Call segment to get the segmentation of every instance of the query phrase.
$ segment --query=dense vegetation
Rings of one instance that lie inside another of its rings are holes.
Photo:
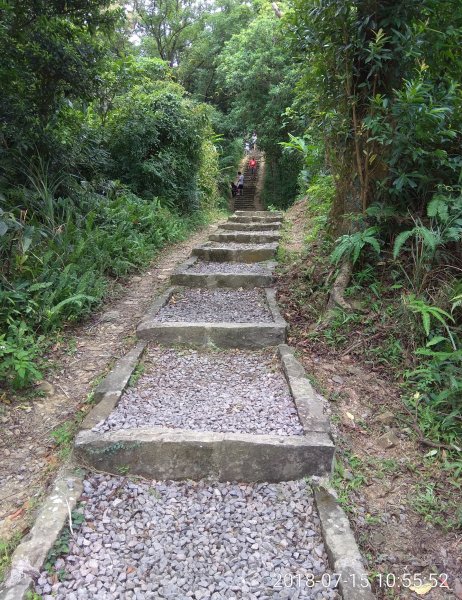
[[[218,204],[218,156],[208,107],[189,96],[173,76],[171,68],[162,60],[142,53],[128,41],[123,11],[114,9],[109,2],[84,0],[72,3],[38,2],[28,6],[20,1],[1,4],[1,62],[0,137],[1,167],[0,192],[0,379],[16,386],[25,386],[40,375],[35,361],[43,352],[44,335],[90,311],[105,295],[111,278],[119,278],[149,262],[155,251],[166,243],[183,238],[191,226],[202,223]]]
[[[312,227],[307,240],[321,265],[304,276],[307,289],[324,289],[312,308],[313,317],[333,323],[354,321],[358,299],[366,307],[374,302],[394,351],[387,356],[394,375],[406,382],[404,393],[423,437],[448,453],[450,462],[460,452],[462,424],[461,272],[462,202],[462,95],[459,81],[462,70],[462,6],[458,0],[373,0],[290,0],[278,6],[259,0],[246,3],[230,0],[205,3],[143,0],[124,10],[105,0],[80,0],[73,3],[7,0],[0,3],[1,162],[0,197],[0,377],[21,386],[38,376],[35,359],[40,353],[40,336],[88,312],[104,297],[110,277],[120,277],[148,263],[157,247],[179,238],[218,204],[241,154],[242,139],[255,129],[267,163],[264,195],[267,205],[285,209],[298,196],[308,194]],[[337,277],[327,278],[333,267]]]
[[[295,0],[287,17],[287,29],[298,57],[300,76],[295,107],[309,119],[304,135],[292,139],[286,147],[304,155],[309,185],[332,181],[332,203],[326,207],[326,243],[332,248],[331,261],[339,267],[339,276],[332,286],[328,308],[331,319],[339,321],[339,314],[354,313],[354,299],[362,301],[362,308],[375,304],[382,323],[389,327],[390,337],[381,343],[395,342],[392,363],[397,374],[406,377],[408,404],[416,416],[422,437],[428,436],[454,455],[460,452],[462,425],[462,381],[461,314],[462,284],[460,279],[462,227],[461,163],[462,96],[458,81],[462,66],[459,42],[462,34],[462,10],[458,2],[348,2]]]

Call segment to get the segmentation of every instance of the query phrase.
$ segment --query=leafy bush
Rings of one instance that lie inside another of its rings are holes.
[[[0,337],[0,379],[17,387],[25,386],[41,374],[35,366],[43,339],[38,332],[50,332],[68,322],[80,319],[101,302],[107,290],[108,277],[121,277],[148,264],[157,250],[169,243],[183,239],[191,228],[204,222],[206,217],[203,211],[184,218],[165,207],[156,199],[148,201],[120,187],[108,197],[90,193],[81,201],[92,209],[84,215],[74,211],[56,232],[36,236],[29,245],[25,245],[23,236],[17,228],[10,228],[11,236],[0,236],[0,252],[13,267],[8,277],[0,271],[0,331],[6,331]]]
[[[41,338],[36,338],[29,332],[26,324],[22,320],[18,325],[11,322],[7,334],[0,334],[0,379],[7,382],[16,388],[27,386],[28,384],[41,377],[41,373],[36,366],[35,362],[39,355]]]
[[[462,428],[460,420],[462,409],[462,349],[459,338],[460,330],[455,324],[455,319],[450,313],[437,306],[432,305],[412,295],[405,301],[411,311],[421,317],[422,325],[427,341],[426,345],[417,349],[416,354],[420,360],[416,368],[406,371],[406,378],[414,392],[409,399],[419,419],[420,424],[425,434],[432,438],[451,444],[457,451],[461,452]],[[457,292],[453,297],[452,312],[459,308]]]
[[[332,176],[319,173],[313,177],[306,191],[308,206],[308,211],[310,216],[309,227],[309,231],[307,235],[307,241],[312,241],[318,238],[319,234],[327,229],[329,215],[335,194],[335,188]]]
[[[118,97],[107,121],[107,135],[108,145],[114,164],[112,176],[129,185],[137,195],[147,198],[155,196],[165,199],[171,207],[183,212],[191,212],[199,207],[198,188],[197,177],[200,165],[204,129],[207,123],[206,112],[198,105],[184,97],[184,91],[179,85],[167,82],[157,82],[147,91],[143,88],[135,87],[125,94]]]

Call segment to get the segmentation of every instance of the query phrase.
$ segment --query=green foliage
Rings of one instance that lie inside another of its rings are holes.
[[[460,452],[462,448],[462,426],[459,421],[462,410],[462,350],[459,339],[460,331],[455,326],[455,320],[451,314],[437,306],[430,305],[423,300],[411,295],[406,302],[412,312],[420,315],[425,336],[429,338],[425,346],[417,348],[416,353],[420,360],[416,368],[405,371],[409,386],[414,393],[409,395],[409,401],[418,416],[421,428],[429,437],[448,443]]]
[[[364,464],[360,457],[351,454],[346,451],[343,455],[343,460],[339,457],[336,458],[334,464],[334,471],[332,479],[332,483],[338,494],[338,500],[343,509],[348,513],[354,512],[353,494],[358,490],[366,483],[367,479],[365,473]]]
[[[41,338],[37,339],[30,333],[24,321],[20,321],[19,325],[14,322],[10,323],[7,334],[0,334],[0,379],[12,385],[13,387],[18,388],[26,386],[35,380],[41,378],[41,373],[37,367],[36,362],[40,355],[41,347],[40,349]]]
[[[184,88],[173,82],[170,68],[160,59],[138,53],[123,30],[123,12],[105,0],[81,0],[77,3],[37,2],[27,9],[18,1],[6,2],[0,16],[2,61],[0,79],[5,92],[0,100],[0,151],[3,169],[0,179],[0,377],[3,385],[25,387],[41,375],[38,360],[44,348],[42,336],[90,313],[105,298],[110,277],[118,278],[149,264],[158,249],[183,238],[190,229],[203,222],[217,205],[218,158],[207,108],[186,96]]]
[[[411,217],[414,227],[398,234],[394,242],[393,255],[395,259],[404,252],[411,241],[409,256],[404,256],[402,266],[404,275],[415,290],[420,293],[438,265],[444,262],[448,264],[453,262],[451,254],[448,250],[462,238],[462,198],[438,193],[427,206],[428,222],[424,223],[419,217]],[[409,275],[405,260],[410,258],[412,267]]]
[[[8,569],[10,565],[12,555],[17,545],[20,543],[22,536],[21,532],[17,532],[8,540],[0,539],[0,584],[4,581]]]
[[[335,248],[331,255],[331,261],[337,265],[342,259],[346,259],[350,260],[355,264],[358,260],[361,254],[366,247],[370,247],[378,254],[380,254],[380,244],[377,236],[378,232],[378,227],[370,227],[365,230],[342,236],[337,240]]]
[[[446,85],[436,86],[426,71],[427,65],[423,65],[417,76],[411,80],[403,82],[401,90],[395,90],[393,98],[377,95],[374,99],[374,115],[365,120],[365,125],[370,133],[370,141],[387,148],[387,152],[384,156],[387,166],[387,176],[380,180],[380,194],[388,196],[390,202],[417,209],[426,205],[441,186],[458,186],[462,159],[457,149],[458,132],[462,117],[458,112],[460,108],[460,93],[455,82],[449,81]]]
[[[114,164],[112,175],[130,186],[134,192],[143,197],[159,196],[169,202],[169,206],[175,207],[182,212],[191,212],[199,207],[197,176],[200,166],[203,134],[207,121],[205,111],[186,98],[181,87],[172,83],[152,84],[149,91],[137,86],[115,100],[114,107],[107,119],[107,133],[108,145]]]
[[[16,386],[24,386],[41,375],[35,364],[41,352],[42,338],[34,332],[48,332],[60,327],[66,322],[73,321],[89,313],[103,298],[107,290],[108,276],[121,277],[133,270],[147,266],[157,250],[166,244],[184,239],[190,229],[204,221],[204,213],[198,213],[186,218],[164,208],[159,201],[142,199],[120,187],[109,197],[86,193],[85,200],[87,207],[94,206],[85,216],[75,213],[52,235],[40,236],[24,251],[23,237],[15,229],[1,239],[0,250],[5,260],[3,264],[15,266],[2,274],[0,293],[0,328],[8,333],[1,335],[2,358],[0,369],[4,380]]]
[[[310,214],[309,228],[307,236],[307,241],[315,241],[327,228],[329,215],[333,204],[335,193],[335,188],[332,176],[321,173],[313,177],[306,191],[307,197],[309,216]]]
[[[284,139],[292,128],[291,118],[285,114],[293,100],[297,74],[286,43],[281,22],[276,19],[270,7],[255,2],[253,18],[228,40],[218,59],[217,77],[221,90],[227,94],[227,120],[232,124],[232,128],[238,135],[250,137],[250,133],[254,130],[258,133],[258,147],[266,152],[266,170],[263,194],[264,203],[286,209],[293,201],[297,192],[297,178],[302,165],[299,157],[284,156],[279,142]]]
[[[462,529],[462,508],[456,498],[460,496],[460,486],[450,479],[449,486],[446,482],[446,487],[449,487],[449,493],[443,494],[439,486],[433,482],[424,483],[418,486],[413,492],[411,500],[414,510],[423,517],[425,522],[440,526],[443,530]]]
[[[17,165],[17,153],[28,154],[38,149],[42,156],[55,156],[59,161],[59,152],[56,147],[60,145],[55,123],[60,113],[81,100],[88,102],[94,97],[99,81],[98,73],[106,52],[105,41],[122,17],[122,10],[111,8],[110,0],[81,0],[71,3],[39,0],[30,5],[17,0],[2,3],[0,22],[0,53],[2,57],[0,68],[0,85],[3,91],[0,100],[0,113],[3,166],[16,172]]]
[[[431,306],[424,301],[415,297],[414,295],[411,295],[405,300],[412,312],[420,315],[422,319],[422,324],[427,338],[430,334],[431,322],[432,318],[441,324],[447,331],[450,336],[450,332],[448,324],[448,320],[453,322],[453,318],[444,310],[436,306]],[[434,343],[436,343],[435,339]]]

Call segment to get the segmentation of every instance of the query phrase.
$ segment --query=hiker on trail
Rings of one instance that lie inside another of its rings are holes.
[[[237,185],[233,182],[231,182],[231,189],[232,197],[234,198],[237,194],[238,190]]]
[[[255,158],[253,157],[251,157],[248,164],[252,175],[255,175],[256,173],[257,162]]]
[[[250,152],[250,144],[247,140],[247,142],[245,142],[245,148],[244,146],[245,153],[247,156]]]
[[[255,152],[257,148],[257,136],[256,131],[254,131],[251,138],[252,147]]]
[[[241,196],[243,195],[244,180],[244,176],[239,170],[238,174],[237,185],[238,191],[238,195]]]

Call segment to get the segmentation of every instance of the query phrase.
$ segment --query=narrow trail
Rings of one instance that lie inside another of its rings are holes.
[[[134,297],[127,304],[143,317],[137,329],[138,343],[120,359],[94,393],[98,402],[85,418],[75,441],[74,458],[42,509],[28,541],[17,549],[2,600],[22,599],[28,586],[44,600],[125,599],[230,599],[301,598],[339,600],[337,559],[354,561],[354,573],[362,571],[356,547],[351,539],[341,547],[348,557],[325,545],[326,538],[345,534],[345,524],[321,494],[312,489],[306,477],[330,474],[334,451],[324,400],[314,392],[290,347],[285,344],[287,326],[279,312],[272,286],[282,213],[238,211],[171,274],[171,286],[144,313]],[[74,507],[74,524],[61,537],[45,570],[43,562]],[[344,600],[371,599],[367,586],[352,596],[345,580]]]

